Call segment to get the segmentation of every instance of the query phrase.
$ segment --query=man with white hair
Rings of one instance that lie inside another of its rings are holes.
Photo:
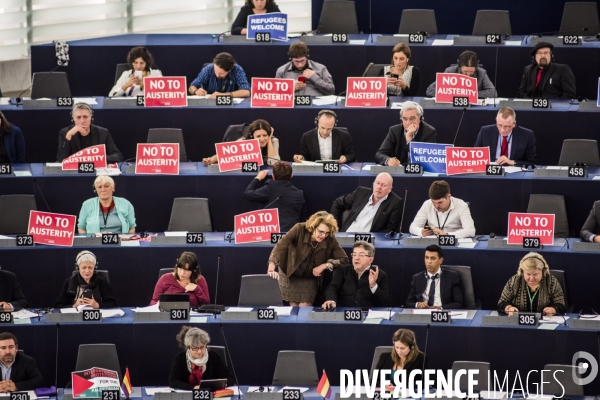
[[[398,231],[402,213],[402,198],[392,192],[393,179],[391,175],[387,173],[381,173],[377,175],[372,188],[363,187],[359,187],[351,193],[342,196],[336,199],[332,206],[331,213],[336,219],[340,228],[340,232],[383,232]],[[347,217],[343,218],[344,211],[349,211]]]
[[[418,103],[411,101],[406,101],[400,111],[401,124],[395,125],[389,128],[388,134],[375,155],[376,161],[380,165],[397,166],[409,162],[409,144],[411,141],[436,143],[437,136],[437,132],[435,128],[424,121],[423,116],[423,109]]]

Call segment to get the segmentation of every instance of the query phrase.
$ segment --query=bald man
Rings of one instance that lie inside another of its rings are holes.
[[[340,231],[349,232],[383,232],[398,231],[402,213],[402,198],[392,192],[393,186],[393,179],[391,175],[387,173],[381,173],[377,175],[372,187],[373,188],[359,187],[351,193],[340,197],[335,200],[332,206],[331,213],[337,219]],[[349,211],[347,217],[343,219],[343,215],[345,211]]]

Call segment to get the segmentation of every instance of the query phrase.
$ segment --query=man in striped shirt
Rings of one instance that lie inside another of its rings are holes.
[[[218,95],[229,95],[233,97],[250,97],[250,86],[245,73],[241,66],[237,64],[231,54],[223,52],[218,54],[214,59],[212,64],[203,67],[197,78],[191,84],[188,92],[192,95],[204,96],[208,94],[212,99]]]

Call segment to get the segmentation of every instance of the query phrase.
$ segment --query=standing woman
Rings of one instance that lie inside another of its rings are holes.
[[[25,143],[23,135],[20,129],[8,121],[2,112],[0,112],[0,163],[25,163]]]
[[[127,62],[131,67],[131,69],[124,71],[110,92],[108,97],[125,96],[140,96],[144,95],[143,77],[158,77],[162,76],[162,71],[150,67],[155,63],[151,54],[145,47],[134,47],[129,51],[127,58]]]
[[[288,232],[282,238],[273,249],[269,258],[268,269],[268,275],[278,280],[283,300],[288,302],[292,306],[313,306],[319,285],[319,278],[326,269],[332,271],[335,266],[348,264],[349,260],[345,252],[339,244],[334,235],[338,230],[337,222],[334,216],[324,211],[313,214],[306,223],[298,223]]]
[[[274,0],[246,0],[244,6],[240,10],[235,20],[232,25],[231,32],[232,35],[246,35],[247,31],[247,17],[250,15],[280,12],[279,7],[275,4]]]
[[[409,64],[411,53],[409,46],[403,43],[398,43],[392,50],[392,65],[384,67],[384,76],[387,77],[387,93],[391,96],[416,96],[419,88],[420,80],[420,73],[418,68]]]
[[[423,373],[423,369],[427,367],[427,362],[424,353],[420,352],[416,342],[416,338],[413,331],[406,329],[398,329],[393,336],[393,350],[389,353],[382,353],[376,367],[377,370],[387,369],[392,371],[390,377],[385,377],[393,383],[385,388],[388,390],[394,390],[394,374],[400,370],[406,370],[406,377],[408,378],[413,370],[419,370]],[[421,380],[422,375],[416,379]]]

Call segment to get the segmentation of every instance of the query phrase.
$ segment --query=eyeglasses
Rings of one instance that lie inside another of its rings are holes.
[[[549,55],[552,53],[549,51],[546,51],[542,52],[536,52],[536,55]]]
[[[202,346],[200,347],[189,347],[190,350],[196,352],[200,351],[201,350],[203,351],[207,349],[207,346]]]
[[[363,253],[351,253],[351,257],[358,257],[360,258],[371,257],[371,255]]]

